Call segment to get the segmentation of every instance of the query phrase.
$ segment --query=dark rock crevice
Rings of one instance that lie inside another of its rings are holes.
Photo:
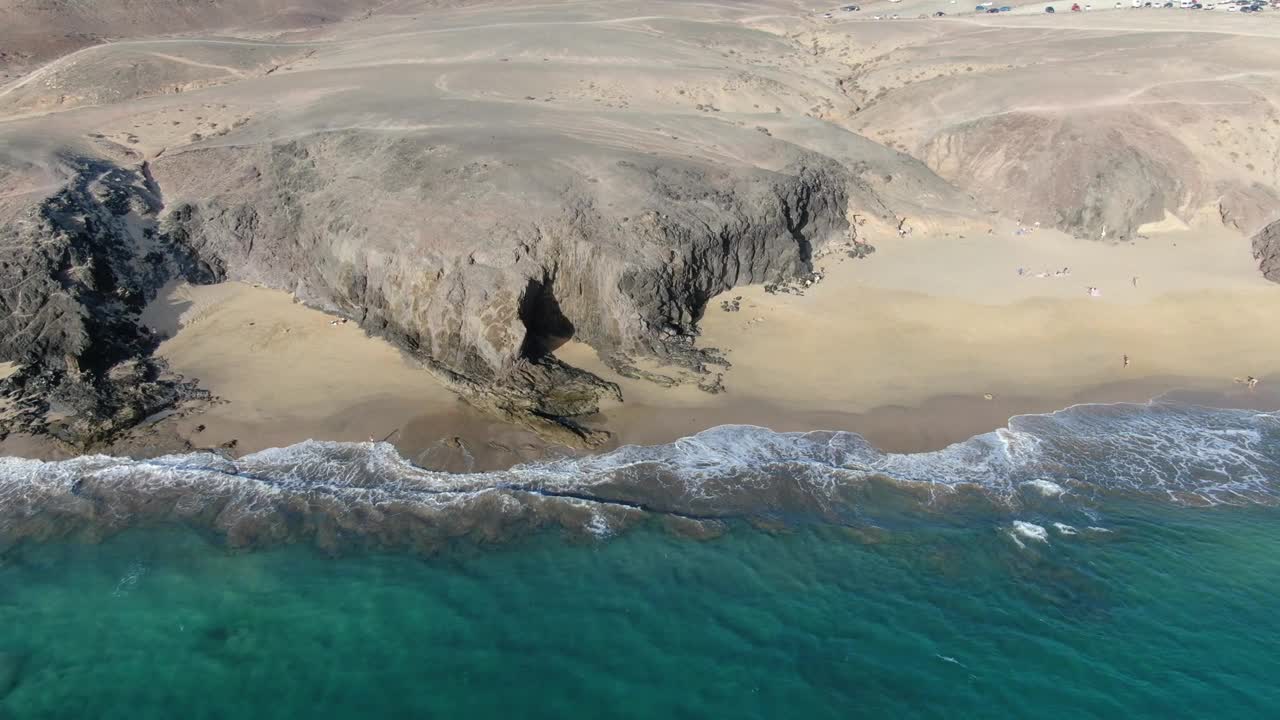
[[[575,329],[573,324],[564,314],[554,292],[554,279],[545,275],[541,280],[530,278],[521,299],[519,317],[525,329],[525,336],[520,349],[520,357],[526,360],[537,361],[551,355],[562,345],[574,336]]]

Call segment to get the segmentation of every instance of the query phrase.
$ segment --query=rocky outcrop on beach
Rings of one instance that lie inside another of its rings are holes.
[[[129,170],[101,160],[77,157],[64,160],[72,176],[62,191],[0,226],[0,244],[7,254],[0,264],[0,356],[22,368],[0,384],[17,405],[0,433],[13,430],[42,431],[81,446],[104,440],[199,391],[179,378],[168,376],[162,364],[149,355],[159,340],[136,322],[137,315],[163,284],[174,277],[204,282],[212,277],[190,252],[155,230],[155,217],[162,204],[144,165]]]
[[[4,229],[17,257],[0,268],[7,317],[0,353],[25,368],[8,382],[20,398],[31,398],[53,387],[52,404],[27,402],[26,427],[63,404],[76,422],[57,431],[82,444],[101,439],[178,400],[188,389],[148,356],[158,340],[136,322],[141,309],[168,280],[251,282],[288,290],[307,303],[352,319],[422,360],[473,403],[566,442],[593,444],[603,438],[573,419],[597,412],[601,396],[621,398],[617,386],[556,360],[553,349],[570,336],[588,342],[602,352],[652,355],[702,373],[715,358],[694,347],[698,319],[712,296],[735,285],[781,279],[810,270],[813,248],[846,231],[848,173],[829,159],[799,150],[779,171],[733,170],[627,154],[599,164],[590,175],[541,163],[476,162],[473,156],[407,137],[390,142],[372,133],[344,132],[291,142],[179,153],[130,169],[102,161],[77,159],[71,185]],[[349,173],[367,170],[380,191],[372,196],[353,194]]]
[[[846,230],[847,171],[823,156],[792,149],[792,159],[775,172],[724,168],[628,153],[598,159],[589,173],[528,158],[500,158],[485,162],[468,153],[413,137],[389,141],[373,133],[345,132],[314,140],[245,149],[194,151],[160,159],[154,169],[173,209],[165,216],[165,232],[216,267],[221,277],[289,289],[306,301],[356,319],[365,327],[476,382],[490,382],[518,360],[536,361],[571,336],[602,350],[682,355],[676,338],[693,334],[708,298],[735,285],[772,280],[808,270],[813,247]],[[353,195],[347,175],[356,171],[377,189],[372,195]],[[190,182],[195,173],[226,179],[219,183]]]
[[[1254,257],[1258,260],[1260,270],[1266,278],[1275,282],[1280,282],[1280,221],[1276,221],[1267,225],[1252,237],[1252,245]]]

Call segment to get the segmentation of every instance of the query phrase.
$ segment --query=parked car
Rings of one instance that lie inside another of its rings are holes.
[[[1056,12],[1054,7],[1052,6],[1047,6],[1044,12],[1050,14],[1055,14]]]
[[[997,10],[1002,13],[1006,12],[1010,12],[1013,8],[1010,6],[1002,6]]]
[[[933,17],[941,17],[945,16],[946,13],[942,11],[936,11],[933,15]]]
[[[988,14],[997,14],[1000,12],[998,8],[990,8],[985,12]]]
[[[1077,3],[1073,3],[1071,7],[1071,12],[1081,12],[1082,10],[1081,6]]]

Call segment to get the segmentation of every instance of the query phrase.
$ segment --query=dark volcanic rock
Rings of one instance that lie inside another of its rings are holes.
[[[1253,255],[1258,260],[1260,270],[1266,278],[1276,282],[1280,282],[1280,221],[1276,221],[1269,224],[1253,236],[1252,241]]]
[[[139,312],[165,282],[178,276],[201,282],[212,276],[191,254],[155,231],[154,217],[162,205],[146,174],[146,167],[130,170],[87,158],[69,159],[76,173],[67,187],[14,222],[0,226],[0,243],[7,251],[0,263],[0,359],[19,363],[23,369],[0,384],[5,393],[17,399],[18,415],[0,434],[16,429],[50,432],[68,442],[83,447],[106,439],[196,391],[179,379],[165,376],[163,365],[147,356],[159,341],[136,323]],[[49,420],[49,412],[66,420]]]

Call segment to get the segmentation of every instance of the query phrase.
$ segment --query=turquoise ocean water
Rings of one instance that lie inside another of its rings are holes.
[[[0,718],[783,717],[1266,718],[1280,716],[1280,424],[1275,415],[1164,405],[1087,407],[1015,419],[1008,429],[935,454],[884,456],[846,433],[783,435],[756,428],[723,428],[668,446],[460,479],[416,470],[376,446],[312,444],[229,462],[201,455],[141,463],[101,458],[49,464],[0,460]]]

